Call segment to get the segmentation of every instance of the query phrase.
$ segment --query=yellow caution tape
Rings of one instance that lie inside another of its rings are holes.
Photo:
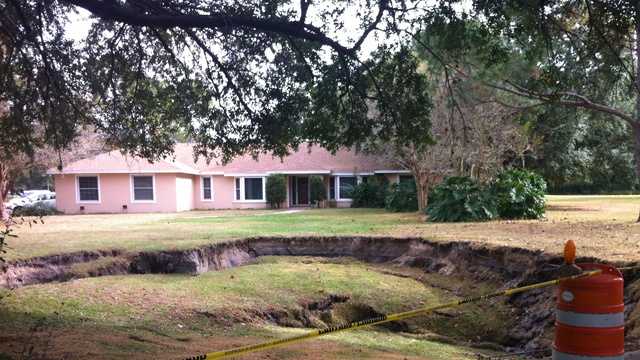
[[[189,360],[220,359],[268,349],[288,344],[299,342],[333,333],[349,330],[401,320],[419,316],[431,313],[435,311],[447,308],[453,308],[464,304],[477,302],[503,296],[508,296],[532,290],[553,286],[562,282],[597,275],[603,271],[597,268],[597,270],[587,271],[576,275],[564,277],[548,281],[520,287],[508,289],[474,297],[470,297],[455,301],[434,306],[409,311],[386,315],[382,315],[377,317],[364,320],[311,331],[301,335],[271,341],[258,344],[245,346],[223,351],[218,351],[187,358]]]

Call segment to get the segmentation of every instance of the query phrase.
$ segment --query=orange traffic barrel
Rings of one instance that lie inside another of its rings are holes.
[[[558,288],[555,330],[555,339],[553,349],[553,360],[624,360],[624,300],[623,287],[624,281],[622,275],[615,267],[599,264],[578,264],[584,271],[601,269],[602,273],[593,276],[561,282]]]

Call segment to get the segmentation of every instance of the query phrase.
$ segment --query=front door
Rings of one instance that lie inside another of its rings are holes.
[[[183,211],[188,211],[193,209],[193,180],[189,178],[176,177],[176,211],[180,212]]]
[[[297,204],[300,205],[309,205],[309,178],[307,177],[296,177],[297,181]]]

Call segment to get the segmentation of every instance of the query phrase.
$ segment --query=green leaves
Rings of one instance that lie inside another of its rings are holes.
[[[429,197],[429,203],[426,209],[429,221],[438,222],[454,222],[477,221],[484,221],[493,219],[497,217],[497,211],[495,201],[491,193],[469,177],[449,177],[443,182],[435,187]]]
[[[370,177],[368,181],[358,184],[351,193],[352,201],[351,207],[358,208],[385,208],[385,201],[390,186],[386,180],[378,180],[374,177]]]
[[[385,208],[387,211],[398,212],[413,212],[418,210],[418,204],[416,187],[415,182],[405,182],[407,183],[392,184],[385,201]]]
[[[438,222],[450,222],[483,221],[499,218],[508,219],[537,219],[544,216],[546,183],[540,175],[527,170],[512,169],[504,171],[498,175],[497,179],[491,184],[484,186],[468,177],[450,177],[435,187],[430,196],[426,211],[429,221]]]
[[[512,169],[499,174],[496,180],[491,186],[491,193],[495,198],[498,214],[501,218],[510,219],[537,219],[544,216],[546,185],[545,180],[539,175],[531,171],[526,170]]]
[[[272,174],[267,177],[265,186],[266,190],[266,199],[269,204],[271,208],[280,208],[281,204],[286,200],[287,193],[286,176],[281,174]]]
[[[311,176],[309,179],[310,183],[309,184],[310,199],[311,203],[316,203],[320,201],[325,200],[327,192],[322,176]]]
[[[31,153],[45,143],[62,150],[72,142],[80,125],[90,125],[105,135],[108,143],[132,154],[155,160],[170,155],[176,142],[185,139],[195,142],[198,155],[226,160],[243,153],[257,154],[267,151],[281,157],[304,142],[316,143],[333,151],[343,146],[358,146],[368,141],[397,139],[402,143],[428,141],[430,104],[424,76],[417,71],[419,63],[410,49],[397,43],[380,49],[369,59],[359,58],[360,44],[369,36],[398,33],[389,26],[415,7],[410,5],[404,9],[385,2],[328,2],[308,3],[310,17],[306,18],[299,2],[273,0],[232,2],[221,0],[171,0],[157,4],[150,2],[82,2],[93,15],[89,34],[80,41],[71,41],[67,30],[75,26],[79,16],[66,16],[77,11],[69,2],[24,0],[0,5],[0,102],[10,104],[10,115],[0,121],[0,133],[13,135],[0,138],[0,148],[7,156],[17,152]],[[346,16],[350,16],[359,29],[344,38]]]

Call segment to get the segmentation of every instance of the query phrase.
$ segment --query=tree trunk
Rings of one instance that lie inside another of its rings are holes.
[[[634,158],[636,169],[637,180],[640,180],[640,4],[636,4],[635,33],[635,63],[636,77],[635,98],[636,102],[635,107],[635,120],[633,124],[634,146]],[[639,213],[637,222],[640,222],[640,211]]]
[[[416,186],[418,205],[418,210],[423,213],[428,204],[428,197],[429,193],[430,183],[428,175],[426,175],[420,172],[414,172],[414,175]]]
[[[632,128],[634,140],[634,158],[636,175],[637,179],[640,179],[640,118],[633,124]],[[640,212],[637,221],[640,222]],[[638,106],[640,110],[640,99]]]
[[[4,204],[7,198],[9,189],[8,168],[6,164],[0,163],[0,223],[8,224],[9,216],[8,212]]]

